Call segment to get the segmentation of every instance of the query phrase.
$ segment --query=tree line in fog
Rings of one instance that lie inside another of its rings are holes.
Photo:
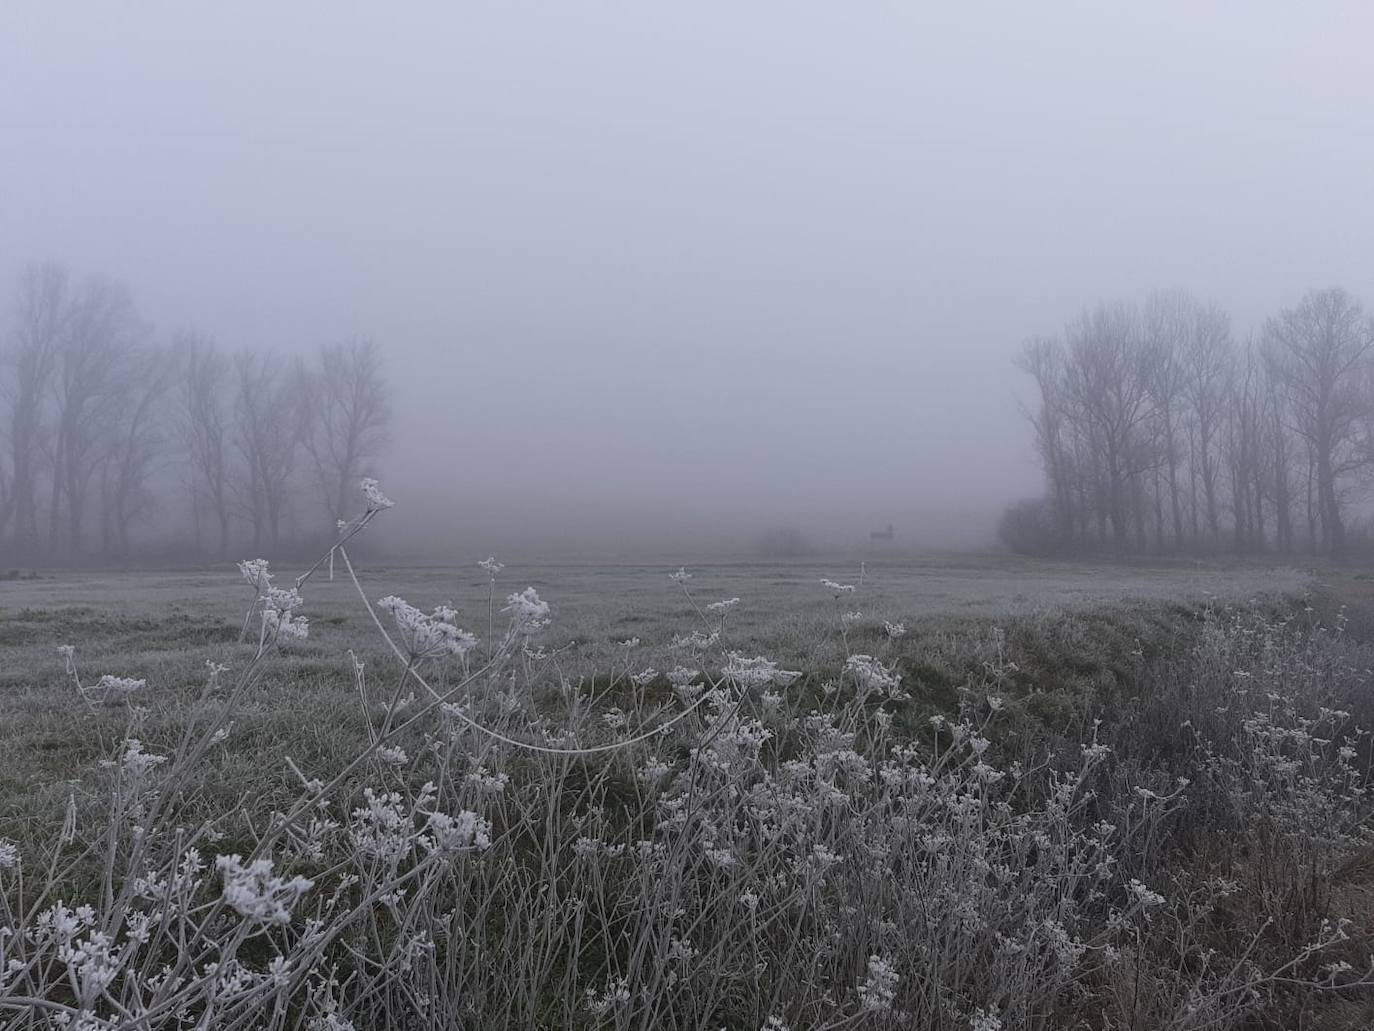
[[[1254,338],[1237,341],[1225,310],[1180,291],[1154,293],[1142,303],[1102,303],[1081,313],[1060,336],[1028,339],[1017,360],[1038,391],[1028,414],[1047,487],[1043,497],[1016,503],[1002,516],[1001,538],[1016,551],[1047,554],[1107,554],[1312,553],[1335,558],[1373,546],[1363,505],[1374,479],[1374,325],[1356,298],[1339,288],[1311,291],[1297,304],[1269,317]]]
[[[228,349],[192,330],[159,335],[141,318],[127,287],[98,277],[79,281],[59,265],[26,268],[14,285],[0,338],[0,552],[11,565],[157,560],[221,560],[242,554],[283,554],[312,544],[332,533],[337,519],[355,514],[357,485],[386,442],[390,408],[378,350],[370,340],[356,339],[323,346],[308,358],[267,348]]]

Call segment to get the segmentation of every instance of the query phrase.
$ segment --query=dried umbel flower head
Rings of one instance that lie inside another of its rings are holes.
[[[264,636],[266,640],[279,642],[290,639],[305,639],[308,634],[308,621],[303,617],[293,615],[294,610],[303,604],[303,599],[295,588],[284,589],[269,587],[262,593],[263,599],[262,613]]]
[[[387,596],[378,601],[378,606],[392,615],[411,661],[418,661],[450,655],[465,656],[477,643],[477,637],[455,625],[457,614],[453,607],[439,606],[427,614],[396,596]]]
[[[267,559],[258,558],[240,561],[238,567],[246,582],[260,594],[265,594],[271,586],[272,575],[269,571]]]
[[[518,633],[527,635],[535,633],[547,626],[550,618],[550,609],[547,603],[541,600],[533,587],[527,587],[524,591],[513,593],[507,597],[507,604],[502,611],[511,613],[512,629]]]
[[[371,477],[362,479],[361,488],[367,507],[368,512],[380,511],[394,507],[394,502],[381,492],[377,479]]]
[[[505,568],[503,563],[496,560],[495,557],[488,557],[487,559],[479,561],[477,565],[489,574],[489,576],[493,581],[499,573]]]
[[[273,876],[273,861],[266,858],[255,860],[245,866],[240,855],[220,855],[215,864],[223,879],[223,898],[225,903],[247,920],[264,925],[283,925],[289,923],[291,908],[306,890],[313,886],[313,882],[303,877],[296,877],[288,880]]]

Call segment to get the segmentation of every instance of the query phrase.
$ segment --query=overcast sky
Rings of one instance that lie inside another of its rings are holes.
[[[1374,4],[1072,4],[758,3],[61,4],[5,0],[0,8],[0,274],[41,258],[124,280],[160,332],[193,325],[224,343],[296,350],[359,333],[383,345],[397,402],[396,445],[381,470],[409,539],[458,549],[675,547],[790,522],[825,540],[853,540],[891,522],[907,542],[966,545],[985,539],[1003,502],[1040,489],[1009,361],[1026,335],[1056,332],[1085,303],[1182,285],[1229,308],[1240,336],[1311,287],[1339,284],[1374,302]]]

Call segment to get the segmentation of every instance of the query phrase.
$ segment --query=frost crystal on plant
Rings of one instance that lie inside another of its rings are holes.
[[[511,612],[512,626],[516,632],[528,635],[543,629],[549,623],[550,607],[542,601],[533,587],[527,587],[524,591],[513,593],[507,597],[507,604],[501,611]]]
[[[859,987],[858,991],[863,1009],[871,1011],[889,1011],[895,999],[899,976],[890,962],[876,955],[871,955],[868,960],[866,981]]]
[[[448,655],[466,655],[477,643],[476,636],[455,626],[456,611],[449,606],[438,606],[428,615],[396,596],[387,596],[378,601],[378,607],[391,614],[411,660],[416,661]]]
[[[215,865],[223,880],[223,898],[225,903],[246,919],[264,925],[283,925],[289,923],[291,915],[290,910],[303,893],[313,886],[313,882],[303,877],[284,879],[273,876],[273,861],[266,858],[255,860],[245,866],[240,855],[219,855]]]
[[[394,506],[394,502],[381,492],[378,481],[371,477],[362,479],[361,488],[369,512],[388,509]]]

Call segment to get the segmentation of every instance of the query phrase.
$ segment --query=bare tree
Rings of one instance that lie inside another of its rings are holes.
[[[1156,292],[1147,298],[1144,311],[1144,329],[1148,366],[1148,387],[1157,425],[1156,431],[1166,476],[1173,542],[1178,545],[1184,538],[1184,520],[1179,475],[1181,461],[1180,428],[1184,415],[1184,396],[1188,372],[1184,356],[1191,333],[1197,302],[1184,291]],[[1157,530],[1161,547],[1165,533],[1162,490],[1157,495]]]
[[[1234,354],[1230,333],[1229,317],[1216,304],[1193,308],[1190,334],[1183,360],[1185,369],[1184,392],[1189,408],[1188,416],[1191,529],[1195,542],[1201,538],[1200,514],[1205,514],[1209,542],[1214,546],[1220,542],[1220,519],[1218,435],[1224,425],[1226,400],[1230,392],[1234,369]]]
[[[84,553],[84,537],[91,482],[104,451],[106,431],[128,399],[119,388],[119,372],[144,332],[127,291],[122,285],[93,279],[79,293],[59,347],[55,373],[56,429],[48,538],[55,552],[76,560]]]
[[[241,471],[234,488],[241,505],[251,524],[253,549],[257,552],[269,544],[274,551],[280,549],[298,443],[299,421],[296,407],[300,399],[294,392],[292,379],[281,372],[281,363],[271,355],[244,350],[235,355],[235,444],[243,461]]]
[[[126,557],[131,551],[131,529],[135,520],[151,511],[154,502],[150,481],[158,466],[167,462],[164,444],[168,426],[162,403],[175,378],[175,359],[171,353],[157,347],[144,347],[129,353],[117,374],[124,403],[114,410],[112,422],[105,431],[107,450],[102,466],[102,520],[105,555]]]
[[[1281,386],[1294,429],[1308,445],[1315,482],[1316,512],[1322,549],[1333,558],[1344,555],[1345,533],[1341,510],[1342,481],[1369,464],[1372,455],[1361,435],[1362,421],[1370,410],[1370,365],[1374,355],[1374,325],[1365,316],[1361,305],[1341,288],[1309,292],[1295,308],[1285,309],[1266,322],[1264,335],[1274,375]]]
[[[390,410],[378,352],[373,340],[358,339],[322,348],[313,369],[301,369],[304,421],[302,438],[321,503],[331,518],[327,528],[332,531],[334,520],[343,518],[368,460],[376,457],[386,442]]]
[[[1053,508],[1053,525],[1061,547],[1071,544],[1075,533],[1075,465],[1072,449],[1070,417],[1064,392],[1065,369],[1063,349],[1056,339],[1044,337],[1035,337],[1027,340],[1017,361],[1018,367],[1034,379],[1040,396],[1039,407],[1026,413],[1035,431],[1036,442],[1046,474]]]
[[[9,405],[9,448],[11,457],[8,510],[13,520],[13,542],[16,553],[34,555],[40,549],[39,498],[47,441],[43,419],[60,347],[67,333],[72,314],[68,275],[62,267],[50,264],[30,266],[21,275],[17,284],[13,342],[3,356],[13,375],[4,377]]]
[[[1157,461],[1144,432],[1151,410],[1149,395],[1150,367],[1147,353],[1141,345],[1139,312],[1131,305],[1098,305],[1068,328],[1070,360],[1066,380],[1067,394],[1079,412],[1102,474],[1106,521],[1110,524],[1114,550],[1124,553],[1133,515],[1139,536],[1144,527],[1136,479]]]
[[[230,369],[228,360],[213,342],[191,333],[179,334],[174,346],[179,358],[178,419],[189,468],[193,520],[198,528],[202,508],[208,509],[217,530],[215,557],[221,560],[228,558],[231,528],[230,411]]]

